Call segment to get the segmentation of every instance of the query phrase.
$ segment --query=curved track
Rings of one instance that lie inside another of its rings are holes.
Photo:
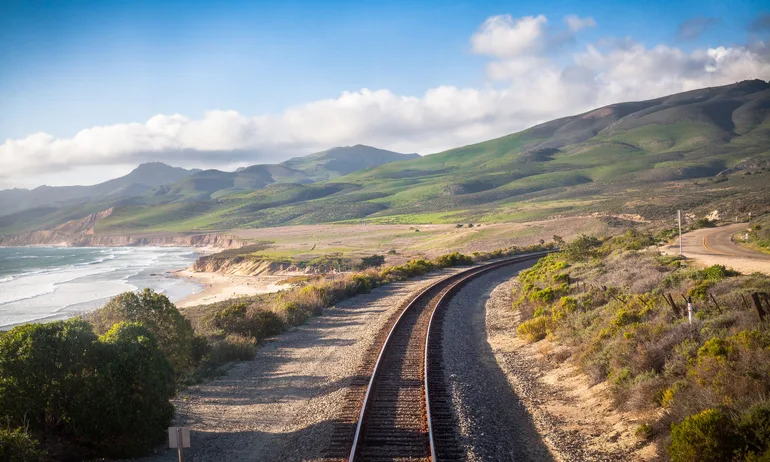
[[[382,345],[373,359],[362,366],[361,374],[355,379],[348,400],[348,414],[355,409],[360,411],[355,418],[355,431],[350,441],[351,426],[342,425],[333,439],[329,456],[341,459],[343,447],[350,451],[346,455],[350,461],[405,460],[462,460],[464,453],[455,436],[455,425],[450,398],[446,390],[441,361],[441,350],[443,307],[452,295],[467,282],[484,273],[512,264],[544,256],[546,252],[519,256],[474,267],[443,279],[431,285],[414,297],[395,317],[385,339],[377,339],[374,345]],[[363,384],[368,379],[362,399]]]

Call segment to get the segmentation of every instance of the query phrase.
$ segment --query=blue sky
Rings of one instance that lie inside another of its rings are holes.
[[[204,118],[207,111],[234,111],[243,118],[280,117],[287,111],[320,101],[338,101],[344,91],[384,90],[398,98],[414,97],[424,101],[427,92],[445,86],[501,96],[502,92],[525,91],[520,80],[531,75],[495,72],[489,64],[497,62],[521,68],[525,60],[547,63],[558,73],[575,66],[575,56],[594,46],[610,57],[604,42],[628,38],[645,53],[661,45],[697,59],[709,49],[751,50],[755,74],[764,72],[766,31],[750,27],[768,8],[760,1],[661,1],[643,2],[563,1],[372,2],[136,1],[49,1],[1,0],[0,19],[0,140],[23,140],[39,131],[50,136],[45,145],[57,140],[71,141],[79,131],[95,127],[146,122],[154,116],[179,114],[194,121]],[[401,119],[375,133],[365,127],[328,139],[320,135],[306,141],[287,131],[280,139],[268,139],[264,125],[236,140],[205,140],[191,147],[201,152],[196,165],[232,166],[252,159],[222,154],[231,151],[253,151],[253,161],[279,159],[330,143],[379,142],[387,147],[428,152],[446,147],[434,141],[443,135],[435,124],[397,130],[410,122],[409,109]],[[0,149],[0,160],[13,160],[25,186],[48,180],[47,171],[63,167],[76,171],[66,181],[80,181],[77,172],[87,168],[124,169],[144,157],[132,154],[147,149],[126,147],[116,154],[93,144],[76,145],[77,155],[63,148],[40,148],[40,142],[11,146],[7,141]],[[738,73],[728,69],[715,81],[713,72],[703,81],[689,75],[659,86],[655,81],[610,97],[581,97],[580,102],[517,114],[484,129],[478,120],[455,121],[442,129],[469,133],[451,138],[451,142],[471,142],[523,128],[551,116],[565,115],[612,99],[657,96],[656,92],[687,89],[700,83],[724,83]],[[591,19],[593,25],[583,27],[556,46],[539,44],[536,52],[488,51],[471,40],[489,18],[507,14],[511,20],[501,27],[513,28],[520,18],[547,17],[547,29],[539,29],[540,38],[550,43],[565,35],[565,16]],[[677,36],[680,25],[697,17],[704,26],[684,40]],[[223,134],[241,122],[228,119],[220,128]],[[167,143],[150,146],[163,158]],[[370,122],[381,127],[384,115],[378,112]],[[432,135],[422,141],[417,133],[423,128]],[[17,158],[32,155],[35,165]],[[275,120],[269,127],[289,130]],[[396,141],[381,134],[395,130]],[[455,114],[441,114],[442,119],[457,119]],[[173,142],[190,149],[188,140]],[[604,68],[593,77],[611,74]],[[387,111],[386,103],[379,103],[378,111]]]

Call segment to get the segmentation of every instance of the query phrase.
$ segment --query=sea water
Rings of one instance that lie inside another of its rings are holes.
[[[19,324],[64,319],[90,311],[102,306],[112,297],[123,292],[150,288],[169,297],[171,301],[177,301],[201,290],[201,286],[189,280],[174,277],[168,271],[182,269],[190,265],[198,256],[191,248],[149,247],[84,248],[64,247],[8,247],[0,249],[0,329],[4,330]]]

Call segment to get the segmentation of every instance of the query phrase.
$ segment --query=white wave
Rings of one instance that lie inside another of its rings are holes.
[[[0,283],[12,281],[14,278],[14,276],[13,275],[5,277],[1,278],[0,279]]]
[[[35,288],[29,287],[23,287],[24,290],[11,291],[7,290],[0,294],[0,306],[25,300],[33,299],[44,295],[53,294],[56,290],[56,284],[49,284],[47,285],[36,286]]]

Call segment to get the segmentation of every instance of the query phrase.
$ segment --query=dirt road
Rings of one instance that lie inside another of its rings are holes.
[[[687,233],[682,236],[682,249],[684,256],[694,259],[708,266],[716,264],[720,264],[744,273],[759,272],[770,274],[770,255],[757,252],[739,245],[732,241],[732,235],[746,229],[748,225],[744,223],[733,224],[716,228],[706,228]],[[679,247],[678,243],[662,248],[663,253],[674,255],[679,254]]]

